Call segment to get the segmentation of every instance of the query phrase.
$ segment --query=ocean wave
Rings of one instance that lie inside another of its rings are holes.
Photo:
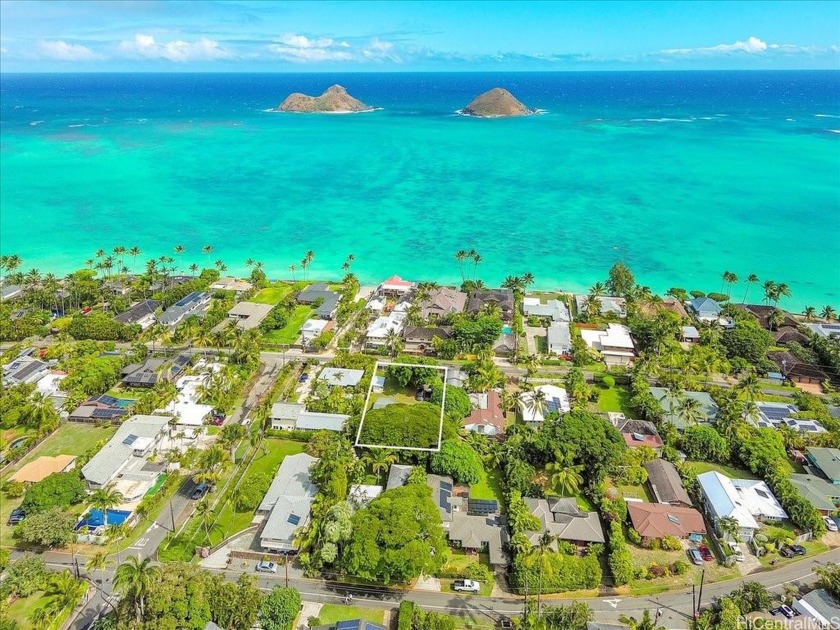
[[[29,122],[30,126],[37,126],[37,125],[42,123],[46,121],[42,120],[36,120]]]
[[[813,115],[816,117],[823,118],[832,118],[836,119],[840,118],[840,115],[827,114],[823,114],[819,113],[821,114],[817,114]]]
[[[662,118],[643,118],[631,119],[631,122],[649,122],[658,123],[677,122],[690,123],[695,121],[695,118],[672,118],[664,117]]]
[[[67,128],[76,128],[88,126],[84,124],[72,124],[67,126],[69,127]]]
[[[793,118],[786,118],[785,121],[790,122],[794,122],[797,120]]]
[[[835,134],[840,134],[840,129],[829,129],[828,131]]]

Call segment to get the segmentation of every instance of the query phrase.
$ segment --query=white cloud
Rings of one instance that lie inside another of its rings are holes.
[[[38,56],[43,58],[62,61],[86,61],[100,59],[99,55],[91,49],[85,46],[78,44],[72,44],[60,40],[54,41],[42,40],[38,42],[37,49]]]
[[[232,52],[220,45],[217,41],[207,38],[202,38],[192,42],[180,40],[175,40],[167,42],[157,42],[152,35],[136,34],[133,40],[123,41],[119,44],[120,51],[130,56],[154,59],[165,59],[174,62],[206,61],[228,59],[234,56]]]
[[[353,60],[354,56],[347,42],[336,43],[330,38],[313,39],[303,35],[290,33],[282,36],[277,44],[272,44],[268,47],[271,52],[289,61],[300,63],[334,61],[348,61]]]
[[[362,48],[361,53],[364,58],[374,61],[392,61],[398,63],[402,61],[393,44],[389,42],[375,38],[368,44]]]
[[[768,44],[764,41],[756,37],[752,36],[745,41],[737,41],[731,44],[719,44],[714,46],[693,48],[687,48],[667,49],[659,51],[656,54],[668,56],[703,56],[726,55],[735,53],[758,54],[765,53],[768,49],[776,49],[781,47],[777,44]]]

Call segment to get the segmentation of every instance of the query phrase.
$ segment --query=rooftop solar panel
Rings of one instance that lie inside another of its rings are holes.
[[[134,443],[138,438],[139,437],[133,434],[129,434],[123,441],[123,443],[130,446],[134,444]]]
[[[116,405],[118,401],[117,398],[104,394],[95,400],[107,405]]]
[[[295,514],[290,514],[288,517],[288,522],[294,525],[298,525],[300,521],[300,516]]]
[[[454,488],[453,487],[451,483],[445,481],[441,481],[440,484],[440,488],[444,490],[450,491]]]
[[[498,511],[498,502],[494,500],[490,500],[470,499],[468,502],[468,514],[477,515],[481,515],[479,516],[494,514]]]

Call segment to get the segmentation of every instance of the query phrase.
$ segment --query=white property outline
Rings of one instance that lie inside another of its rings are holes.
[[[402,450],[426,452],[439,452],[441,448],[444,413],[446,394],[446,382],[448,375],[448,366],[394,362],[384,362],[376,361],[373,374],[365,401],[362,417],[361,417],[354,446],[365,448],[374,448],[394,450]],[[429,448],[383,445],[364,444],[359,442],[363,426],[364,420],[368,410],[374,382],[380,367],[389,367],[392,366],[417,367],[438,369],[443,371],[443,382],[442,397],[440,405],[441,411],[437,448]]]

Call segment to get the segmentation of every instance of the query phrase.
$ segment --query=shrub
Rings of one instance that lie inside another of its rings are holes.
[[[544,564],[542,577],[543,593],[550,593],[593,588],[597,587],[601,583],[602,572],[597,556],[591,555],[583,557],[573,556],[557,553],[545,553],[544,558]],[[539,580],[540,554],[518,555],[514,564],[515,577],[517,585],[523,591],[526,584],[532,589],[536,587]]]
[[[657,563],[653,563],[647,567],[647,579],[655,579],[667,576],[669,572],[668,568],[664,566]]]
[[[77,472],[68,472],[64,473],[54,473],[29,487],[25,495],[22,505],[27,514],[32,514],[45,511],[55,507],[64,508],[80,503],[86,496],[85,486]]]
[[[468,395],[463,389],[450,385],[446,385],[446,397],[444,405],[444,412],[454,420],[459,421],[468,416],[472,411],[472,406]],[[443,386],[440,382],[436,382],[433,386],[431,400],[432,403],[439,405],[442,399],[443,393]]]
[[[673,536],[667,535],[663,537],[661,545],[663,550],[674,551],[679,551],[682,547],[679,539]]]
[[[563,554],[570,555],[575,555],[577,551],[575,545],[568,541],[562,540],[557,540],[556,543],[558,552]]]
[[[641,545],[641,537],[639,533],[635,529],[631,527],[629,528],[627,533],[628,535],[628,539],[632,542],[637,545]]]
[[[613,388],[615,385],[615,378],[609,375],[605,375],[601,380],[601,381],[605,387],[609,388]]]
[[[367,444],[422,448],[436,447],[438,443],[440,424],[440,407],[429,403],[407,404],[397,403],[378,409],[372,410],[367,413],[362,427],[361,442]]]
[[[672,574],[678,576],[687,573],[690,567],[687,562],[681,560],[677,560],[671,565],[670,570]]]
[[[467,566],[467,578],[483,582],[488,582],[493,578],[490,570],[486,565],[479,563],[475,563]]]
[[[481,480],[483,473],[483,464],[479,455],[469,444],[461,440],[448,440],[443,443],[440,452],[434,454],[431,459],[431,471],[437,474],[452,476],[457,483],[475,484]]]
[[[632,555],[627,545],[623,535],[621,522],[614,521],[610,523],[609,544],[608,542],[609,556],[608,562],[616,586],[620,586],[628,583],[633,578],[634,570]]]
[[[412,630],[413,619],[416,605],[412,601],[404,599],[400,602],[398,616],[398,625],[397,630]]]
[[[7,481],[4,485],[3,489],[5,493],[8,498],[19,498],[23,496],[25,492],[25,486],[22,482],[16,481]]]

